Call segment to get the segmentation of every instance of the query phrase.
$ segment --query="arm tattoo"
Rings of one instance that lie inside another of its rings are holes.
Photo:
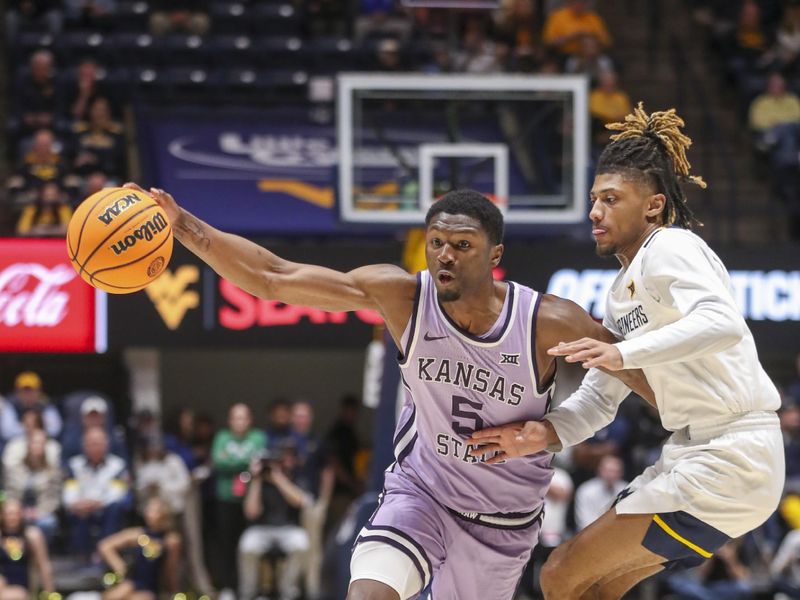
[[[181,217],[175,225],[175,233],[179,240],[183,242],[189,241],[195,245],[197,249],[203,252],[208,252],[212,241],[207,236],[203,223],[191,215],[184,212]]]

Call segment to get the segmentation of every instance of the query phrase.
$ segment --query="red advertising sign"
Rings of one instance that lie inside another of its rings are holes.
[[[92,352],[105,350],[105,295],[84,283],[71,266],[63,239],[0,239],[0,351],[11,352]]]

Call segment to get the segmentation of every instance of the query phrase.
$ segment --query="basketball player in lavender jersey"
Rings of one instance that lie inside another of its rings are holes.
[[[492,271],[502,258],[503,217],[495,205],[476,191],[462,190],[449,193],[433,205],[426,218],[426,254],[428,270],[415,276],[393,265],[371,265],[343,273],[316,266],[288,262],[249,241],[216,230],[179,208],[171,196],[160,190],[151,190],[153,197],[165,209],[179,240],[223,276],[256,296],[335,311],[374,309],[379,311],[399,349],[405,399],[395,435],[396,461],[387,471],[379,506],[358,538],[352,555],[349,600],[392,600],[414,598],[431,583],[435,600],[510,600],[539,533],[543,499],[551,478],[550,455],[545,452],[507,464],[485,465],[488,456],[471,457],[465,439],[477,429],[519,420],[541,419],[548,410],[556,363],[546,350],[561,340],[587,336],[614,342],[613,336],[574,303],[510,282],[494,281]],[[619,392],[628,384],[644,395],[652,394],[640,372],[619,371],[610,386]]]
[[[737,306],[729,274],[716,254],[690,228],[694,219],[679,184],[682,179],[706,187],[700,178],[691,176],[685,152],[691,141],[680,129],[684,123],[672,110],[647,114],[641,105],[623,122],[609,127],[619,132],[600,156],[592,192],[590,217],[599,255],[618,257],[622,267],[609,292],[604,323],[623,341],[611,344],[597,340],[572,338],[548,351],[590,369],[579,389],[540,421],[476,431],[471,442],[488,444],[481,451],[500,451],[495,460],[574,445],[611,423],[624,396],[605,389],[593,366],[614,369],[642,368],[653,388],[663,426],[674,433],[663,446],[661,457],[620,493],[615,504],[595,522],[553,552],[541,573],[541,584],[547,600],[617,599],[640,580],[671,566],[699,564],[729,540],[758,527],[776,510],[782,494],[785,469],[782,437],[776,411],[780,404],[779,393],[759,363],[754,340]]]

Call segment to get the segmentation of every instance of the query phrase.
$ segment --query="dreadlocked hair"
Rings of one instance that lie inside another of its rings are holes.
[[[618,173],[627,178],[643,180],[666,197],[664,225],[673,225],[690,230],[693,224],[701,225],[687,204],[687,199],[680,185],[681,181],[693,183],[704,189],[708,186],[701,177],[690,175],[690,164],[686,157],[686,151],[693,141],[679,129],[685,125],[674,109],[647,114],[643,107],[640,101],[633,113],[626,116],[624,122],[607,124],[606,129],[619,132],[610,136],[611,142],[603,151],[598,162],[597,173]]]

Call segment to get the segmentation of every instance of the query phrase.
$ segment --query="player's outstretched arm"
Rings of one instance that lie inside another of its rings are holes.
[[[151,196],[165,211],[178,240],[223,277],[253,295],[290,304],[299,304],[331,311],[346,311],[366,309],[379,310],[385,317],[391,316],[398,304],[411,304],[416,287],[416,279],[395,265],[370,265],[345,273],[319,266],[287,261],[264,248],[242,237],[223,232],[205,223],[179,206],[172,196],[163,190],[154,188],[147,192],[133,182],[124,185]],[[402,314],[396,321],[404,322]]]

